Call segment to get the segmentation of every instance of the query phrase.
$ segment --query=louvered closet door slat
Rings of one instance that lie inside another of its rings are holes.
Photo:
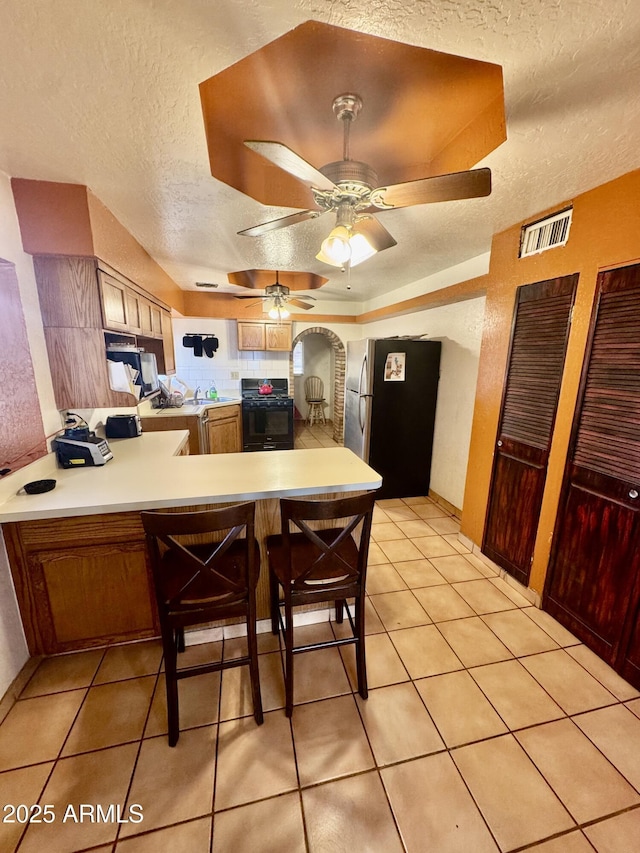
[[[640,319],[637,308],[640,301],[640,286],[623,291],[602,292],[594,334],[590,369],[578,429],[574,461],[578,465],[600,473],[630,481],[640,482],[640,400],[638,393],[640,386]]]
[[[511,360],[507,380],[501,433],[510,438],[531,443],[540,448],[547,448],[554,419],[563,367],[565,350],[565,332],[573,294],[568,293],[538,302],[525,302],[519,305],[514,332]]]

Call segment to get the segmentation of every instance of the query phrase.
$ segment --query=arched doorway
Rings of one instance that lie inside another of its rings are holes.
[[[334,352],[333,427],[333,439],[341,444],[343,440],[344,401],[345,368],[346,358],[344,345],[335,333],[323,327],[314,327],[303,330],[293,341],[289,359],[289,385],[290,389],[294,388],[293,359],[293,350],[298,343],[308,335],[313,334],[320,334],[326,337]]]

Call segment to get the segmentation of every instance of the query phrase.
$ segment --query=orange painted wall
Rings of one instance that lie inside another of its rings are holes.
[[[573,204],[573,220],[567,245],[529,258],[518,259],[521,223],[494,236],[489,273],[475,282],[486,284],[486,307],[461,531],[479,545],[482,541],[500,408],[509,345],[516,288],[522,285],[576,272],[580,274],[544,494],[530,582],[530,586],[540,593],[543,589],[582,367],[598,272],[603,269],[640,262],[640,169],[565,202],[528,220],[529,222]]]
[[[179,287],[102,203],[83,185],[12,178],[11,182],[24,250],[30,254],[46,254],[80,256],[96,256],[159,299],[183,314],[183,292]]]
[[[11,182],[24,251],[30,254],[59,254],[79,256],[90,256],[94,254],[94,248],[88,209],[87,188],[81,185],[13,178]]]

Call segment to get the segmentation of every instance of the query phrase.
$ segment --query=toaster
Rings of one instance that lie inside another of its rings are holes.
[[[107,417],[105,428],[105,433],[107,438],[126,438],[139,436],[142,432],[140,416],[136,415],[121,414]]]

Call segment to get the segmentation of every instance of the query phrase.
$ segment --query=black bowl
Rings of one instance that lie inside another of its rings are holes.
[[[44,479],[42,480],[32,481],[26,484],[21,488],[28,494],[41,494],[50,491],[56,487],[56,479]]]

